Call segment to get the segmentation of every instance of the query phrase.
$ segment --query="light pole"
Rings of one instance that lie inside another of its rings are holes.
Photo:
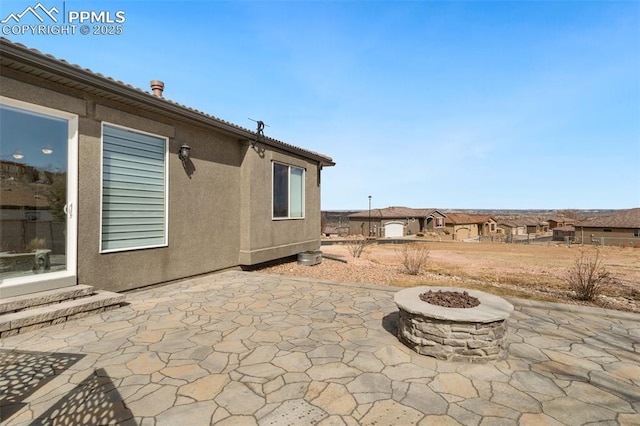
[[[368,235],[370,238],[371,234],[371,201],[372,197],[370,194],[368,197],[369,204],[368,219]]]

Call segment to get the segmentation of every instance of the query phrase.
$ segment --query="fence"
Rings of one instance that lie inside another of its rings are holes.
[[[506,235],[482,236],[464,240],[466,242],[498,243],[521,244],[565,244],[570,247],[573,244],[580,245],[584,243],[577,237],[566,237],[561,240],[553,240],[552,236],[547,234],[543,235],[530,234],[528,235]],[[604,237],[590,238],[585,238],[584,245],[629,247],[640,248],[640,238]],[[441,240],[422,238],[390,238],[386,239],[375,239],[375,243],[382,244],[430,243],[437,242],[449,242],[452,240]],[[323,239],[320,245],[329,245],[345,243],[349,239]]]
[[[640,238],[611,237],[586,237],[582,240],[578,235],[573,240],[574,244],[588,245],[599,246],[608,246],[629,247],[640,248]]]
[[[525,235],[504,235],[484,236],[476,237],[476,240],[480,242],[490,242],[505,243],[518,244],[547,243],[552,241],[552,236],[547,234],[543,235],[531,234]]]
[[[44,239],[45,247],[38,248],[46,248],[52,250],[54,254],[65,253],[65,233],[66,226],[64,222],[20,220],[2,220],[0,223],[0,251],[17,252],[31,251],[28,247],[29,243],[35,239]]]

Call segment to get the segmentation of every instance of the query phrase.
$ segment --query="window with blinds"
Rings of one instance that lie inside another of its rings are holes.
[[[102,164],[102,228],[101,251],[105,252],[155,247],[167,245],[167,138],[161,137],[103,123]]]

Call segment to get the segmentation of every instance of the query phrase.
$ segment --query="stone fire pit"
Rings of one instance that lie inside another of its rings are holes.
[[[507,319],[513,310],[513,306],[502,298],[476,290],[466,290],[448,287],[413,287],[396,292],[394,299],[399,309],[398,332],[398,339],[420,354],[427,355],[443,360],[477,362],[484,362],[492,360],[503,359],[507,356],[506,343]],[[453,308],[445,307],[423,301],[420,296],[430,291],[448,293],[462,293],[466,291],[471,298],[477,298],[480,304],[470,308]]]

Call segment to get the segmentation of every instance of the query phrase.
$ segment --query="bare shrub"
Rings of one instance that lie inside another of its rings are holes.
[[[367,238],[363,236],[356,236],[352,237],[349,237],[345,242],[347,249],[351,256],[355,258],[359,258],[369,245],[371,245],[375,240]]]
[[[395,250],[400,262],[404,268],[404,272],[410,275],[418,275],[427,263],[430,252],[428,248],[425,244],[404,244],[399,248]]]
[[[572,290],[575,291],[577,299],[582,300],[591,301],[601,294],[605,288],[615,283],[615,278],[603,264],[602,259],[598,250],[596,251],[595,256],[590,256],[586,255],[584,250],[581,250],[580,255],[575,259],[573,267],[569,270],[565,279]]]

